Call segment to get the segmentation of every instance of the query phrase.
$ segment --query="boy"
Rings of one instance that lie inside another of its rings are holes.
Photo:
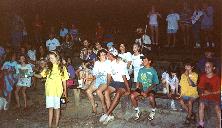
[[[200,77],[200,81],[198,85],[200,99],[199,112],[199,124],[198,128],[204,128],[204,111],[206,106],[213,105],[216,112],[217,117],[219,122],[220,122],[221,113],[220,106],[220,87],[221,89],[220,77],[214,73],[215,67],[212,61],[208,60],[205,64],[205,74],[204,74]],[[219,127],[219,123],[218,122],[218,124]]]
[[[136,90],[131,92],[131,98],[132,104],[136,112],[135,116],[135,120],[138,120],[141,114],[140,109],[139,111],[137,97],[140,96],[147,97],[151,104],[152,108],[151,114],[150,112],[148,119],[151,120],[153,120],[155,115],[156,105],[154,94],[155,93],[154,90],[153,90],[156,85],[159,84],[158,76],[156,70],[151,66],[152,60],[148,55],[143,55],[145,56],[141,56],[141,59],[143,59],[143,63],[144,67],[140,69],[138,74],[136,86]]]

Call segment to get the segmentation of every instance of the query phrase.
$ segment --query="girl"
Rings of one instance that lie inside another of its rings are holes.
[[[187,114],[186,121],[185,119],[185,124],[189,124],[190,122],[191,121],[195,119],[195,117],[193,113],[192,112],[193,103],[198,97],[197,86],[196,86],[198,78],[198,77],[197,73],[193,72],[193,68],[194,68],[191,60],[189,59],[188,58],[185,62],[185,72],[181,75],[180,84],[181,88],[181,92],[179,101],[182,107],[186,110]],[[188,104],[185,104],[185,102],[186,100]]]
[[[205,64],[205,74],[201,75],[200,80],[198,86],[199,94],[200,98],[199,111],[199,127],[197,128],[204,128],[204,113],[206,106],[211,107],[208,105],[212,105],[214,108],[216,112],[217,120],[216,126],[214,127],[220,127],[221,111],[220,106],[220,102],[221,82],[221,78],[217,75],[215,73],[215,66],[212,60],[208,60]]]
[[[30,75],[31,77],[33,70],[32,72],[32,68],[31,65],[27,63],[27,59],[26,59],[25,55],[20,55],[19,60],[20,64],[17,65],[16,69],[16,73],[18,77],[18,81],[16,86],[15,95],[17,106],[17,108],[20,108],[19,93],[20,89],[22,89],[22,92],[24,100],[24,107],[26,110],[27,106],[27,102],[26,91],[27,87],[30,87],[31,85],[31,79]]]
[[[59,122],[60,112],[60,99],[63,94],[66,98],[67,97],[66,88],[66,80],[68,80],[68,74],[67,69],[63,66],[59,56],[57,52],[53,51],[50,51],[49,55],[48,53],[49,63],[47,69],[42,71],[40,74],[35,74],[35,76],[39,78],[44,77],[46,77],[45,87],[46,101],[46,108],[48,108],[49,112],[49,123],[48,121],[49,128],[53,127],[52,126],[53,114],[53,110],[55,110],[56,125],[55,126],[57,127]]]
[[[94,66],[93,69],[93,76],[95,80],[94,81],[91,85],[86,91],[87,95],[92,106],[93,113],[97,113],[97,109],[96,111],[97,105],[94,100],[93,96],[93,92],[96,92],[98,95],[100,99],[102,104],[103,112],[106,112],[107,110],[106,105],[104,99],[103,93],[104,91],[107,87],[107,77],[108,69],[110,68],[109,65],[110,64],[108,60],[106,58],[107,51],[105,49],[101,49],[103,50],[98,51],[98,61],[96,61]]]
[[[149,19],[150,30],[151,30],[152,41],[154,45],[158,45],[159,34],[158,29],[158,17],[161,18],[161,17],[160,13],[155,10],[155,6],[152,6],[152,8],[148,15],[147,16]]]
[[[15,60],[16,60],[16,55],[14,54],[8,54],[6,59],[1,69],[3,71],[4,75],[4,83],[5,87],[4,94],[7,98],[8,103],[12,102],[11,101],[11,93],[13,89],[13,87],[16,82],[15,76],[17,63]]]
[[[141,55],[139,51],[140,49],[139,44],[136,44],[136,42],[133,46],[133,50],[134,54],[132,56],[132,62],[134,73],[134,82],[137,82],[137,78],[138,74],[140,68],[142,68],[142,59],[140,57],[144,55],[142,53]]]

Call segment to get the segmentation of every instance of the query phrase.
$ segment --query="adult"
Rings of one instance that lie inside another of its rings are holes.
[[[62,21],[60,28],[60,30],[59,35],[62,40],[63,41],[64,41],[66,36],[69,32],[67,28],[66,28],[64,23]]]
[[[34,42],[38,44],[42,42],[43,41],[42,37],[43,39],[42,34],[43,36],[43,22],[38,13],[37,15],[36,13],[35,18],[32,24],[33,28],[34,36]]]

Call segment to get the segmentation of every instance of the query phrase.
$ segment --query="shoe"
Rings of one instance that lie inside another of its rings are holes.
[[[153,120],[155,115],[155,111],[151,111],[148,117],[148,120]]]
[[[105,120],[103,123],[105,125],[114,120],[114,116],[109,115]]]
[[[177,110],[175,106],[175,103],[173,99],[171,102],[171,109],[175,111],[176,110]]]
[[[212,43],[212,47],[214,48],[215,47],[215,43]]]
[[[108,116],[107,114],[104,114],[100,117],[99,122],[104,122]]]
[[[141,114],[141,112],[140,111],[136,111],[135,115],[134,116],[134,120],[138,120],[140,118]]]
[[[210,43],[208,41],[206,44],[207,47],[210,47]]]

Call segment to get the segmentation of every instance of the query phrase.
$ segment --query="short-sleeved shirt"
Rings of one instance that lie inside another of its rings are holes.
[[[28,50],[27,56],[28,56],[30,60],[35,61],[36,61],[36,50]]]
[[[189,84],[188,77],[187,75],[183,74],[182,73],[180,81],[181,91],[181,96],[187,96],[195,98],[199,97],[198,96],[198,94],[197,87],[193,87],[193,86]],[[197,84],[198,78],[198,74],[194,72],[193,72],[189,75],[190,79],[195,83],[193,84]]]
[[[31,76],[33,72],[32,68],[30,64],[26,64],[25,66],[20,65],[22,64],[17,64],[16,70],[16,74],[19,76],[18,79],[17,85],[20,86],[30,87],[31,85],[31,79],[30,75]]]
[[[51,51],[56,50],[57,47],[60,46],[60,41],[59,43],[58,39],[55,38],[51,40],[52,39],[50,39],[46,41],[46,46],[50,52]]]
[[[63,75],[61,72],[57,64],[54,64],[51,72],[47,72],[47,70],[44,70],[40,73],[43,78],[47,77],[46,78],[45,87],[45,92],[46,96],[52,96],[61,97],[63,92],[63,86],[62,82],[68,80],[69,78],[67,70],[64,66],[63,69]]]
[[[210,92],[217,92],[221,91],[221,85],[220,80],[221,80],[219,76],[215,75],[211,78],[209,78],[205,75],[207,74],[203,74],[200,78],[199,85],[198,83],[198,88],[203,89],[201,90],[206,90]],[[220,94],[209,94],[211,95],[201,96],[200,95],[200,99],[203,100],[216,101],[214,102],[220,103]]]
[[[204,10],[203,15],[203,19],[201,21],[201,25],[204,26],[213,26],[213,14],[214,12],[213,7],[209,6],[206,11],[206,13]]]
[[[64,28],[60,29],[60,35],[61,37],[65,37],[68,33],[68,29],[67,28]]]
[[[108,72],[108,74],[111,74],[113,81],[118,82],[124,82],[124,81],[122,77],[123,76],[125,75],[127,80],[131,79],[130,78],[128,73],[126,64],[124,62],[120,60],[115,60],[110,63],[110,68]]]
[[[158,20],[157,19],[158,15],[155,13],[151,14],[150,14],[148,18],[149,18],[149,25],[158,25]]]
[[[180,18],[179,14],[175,13],[172,13],[168,15],[166,19],[167,23],[168,21],[168,25],[167,29],[179,30],[178,29],[178,22],[180,19]]]
[[[0,46],[0,57],[4,55],[5,53],[5,52],[4,48]]]
[[[138,82],[142,84],[143,91],[146,91],[148,88],[154,84],[159,84],[159,81],[158,76],[156,70],[152,67],[148,68],[144,67],[140,69],[138,74],[137,81]]]

